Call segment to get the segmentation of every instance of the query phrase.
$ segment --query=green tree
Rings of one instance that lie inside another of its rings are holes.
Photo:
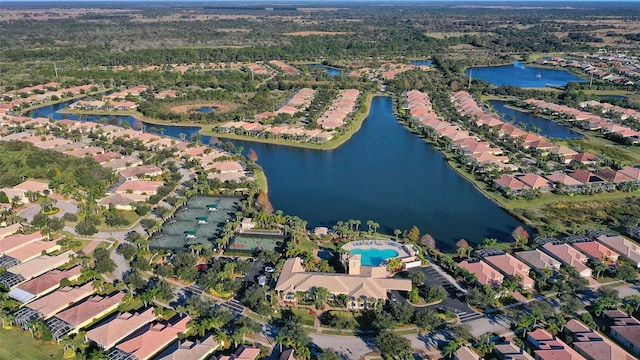
[[[408,232],[407,235],[407,239],[408,239],[412,242],[417,243],[420,238],[420,231],[417,226],[413,226]]]
[[[94,250],[94,257],[95,259],[94,268],[98,273],[105,274],[113,272],[115,270],[116,266],[115,262],[109,257],[109,253],[106,249],[98,248]]]
[[[405,338],[388,331],[384,331],[377,336],[375,340],[377,346],[382,354],[385,358],[400,359],[407,359],[411,357],[412,349],[413,349],[409,340]]]

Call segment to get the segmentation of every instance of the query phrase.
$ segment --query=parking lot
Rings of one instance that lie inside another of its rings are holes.
[[[484,315],[475,311],[459,298],[464,294],[459,286],[457,286],[444,276],[431,265],[426,267],[421,267],[413,268],[403,272],[398,273],[395,277],[399,277],[406,278],[410,272],[422,272],[425,276],[425,286],[428,287],[441,284],[448,293],[448,298],[439,303],[425,307],[417,307],[416,310],[419,311],[426,308],[439,309],[446,309],[458,315],[461,323],[465,323],[480,319],[484,317]],[[397,292],[393,290],[392,296],[403,301],[407,300]]]

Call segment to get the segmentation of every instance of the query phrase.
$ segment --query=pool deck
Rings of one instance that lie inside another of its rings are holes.
[[[361,241],[353,241],[346,244],[341,248],[345,250],[349,251],[357,249],[368,250],[366,249],[389,250],[393,250],[397,252],[399,258],[406,258],[411,256],[405,249],[403,244],[394,241],[384,240],[363,240]]]

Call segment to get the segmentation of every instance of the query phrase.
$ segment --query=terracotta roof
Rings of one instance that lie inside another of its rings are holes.
[[[597,171],[597,175],[607,181],[615,183],[631,182],[635,180],[631,177],[620,171],[616,171],[610,168],[603,168]]]
[[[574,340],[572,344],[576,351],[582,355],[591,359],[604,360],[632,360],[636,358],[628,353],[606,337],[591,329],[581,322],[572,318],[565,326],[565,331],[569,333],[573,336]]]
[[[194,341],[186,340],[181,340],[174,343],[166,349],[161,354],[154,358],[154,360],[200,360],[206,358],[221,345],[215,340],[212,334],[209,334],[201,340]]]
[[[454,358],[458,360],[479,360],[481,359],[479,355],[477,354],[467,346],[461,346],[454,354]]]
[[[60,270],[54,269],[40,276],[30,280],[20,285],[11,291],[8,295],[12,296],[12,292],[17,293],[19,290],[23,296],[28,294],[29,296],[23,298],[25,302],[42,295],[54,289],[59,286],[61,280],[64,279],[75,280],[80,276],[82,268],[81,266],[77,266],[66,270]]]
[[[140,175],[144,175],[162,173],[162,169],[155,165],[142,165],[135,167],[124,169],[119,172],[122,176],[126,178],[135,177]]]
[[[571,245],[577,248],[591,258],[599,260],[605,263],[608,263],[617,261],[619,254],[600,243],[596,241],[591,241],[587,242],[578,242]]]
[[[511,276],[518,276],[522,279],[521,284],[524,287],[533,287],[535,282],[528,275],[530,268],[525,264],[511,255],[509,254],[498,255],[488,256],[483,259],[494,266],[506,275]]]
[[[528,173],[520,177],[516,178],[523,183],[534,189],[543,188],[552,188],[553,184],[548,180],[539,175],[532,173]]]
[[[511,360],[534,360],[534,358],[525,351],[514,344],[510,342],[505,343],[497,344],[496,343],[494,351],[499,355],[500,359]]]
[[[552,256],[553,256],[565,264],[573,267],[583,276],[591,276],[592,272],[590,268],[585,265],[585,264],[588,259],[586,255],[567,244],[554,244],[549,242],[542,246],[543,250]]]
[[[57,314],[56,318],[62,320],[71,325],[80,326],[104,312],[114,309],[124,300],[125,292],[118,292],[114,294],[106,296],[97,295],[90,298],[85,301]]]
[[[536,350],[534,352],[536,356],[536,359],[543,360],[586,360],[583,356],[579,354],[565,343],[559,339],[553,336],[543,329],[537,329],[527,334],[528,339]]]
[[[579,186],[584,184],[580,181],[564,173],[560,172],[555,172],[551,174],[546,176],[547,179],[555,183],[558,183],[563,184],[567,186]]]
[[[133,180],[128,180],[123,183],[117,188],[116,192],[126,192],[130,191],[137,192],[156,192],[159,187],[163,185],[163,181],[155,181]]]
[[[128,312],[117,314],[104,322],[100,325],[90,330],[86,333],[86,338],[96,343],[104,349],[108,349],[116,345],[115,344],[143,326],[155,320],[154,309],[150,308],[141,313],[132,313]]]
[[[70,250],[59,255],[51,256],[43,255],[21,264],[15,266],[10,269],[10,273],[21,275],[28,280],[60,266],[68,262],[76,253]]]
[[[94,292],[92,283],[88,283],[78,287],[68,287],[60,288],[53,292],[26,305],[30,309],[40,312],[45,320],[53,316],[60,311],[66,308],[71,304],[79,301],[91,295]]]
[[[243,345],[237,349],[235,353],[229,356],[220,356],[217,360],[255,360],[260,353],[260,349],[258,348],[250,347]]]
[[[640,168],[633,167],[629,166],[623,167],[625,168],[620,169],[620,172],[632,178],[635,182],[640,182]]]
[[[61,248],[55,241],[36,241],[31,243],[13,250],[5,253],[4,255],[9,256],[22,262],[28,261],[40,255],[44,252],[46,253],[58,250]]]
[[[496,284],[500,284],[504,280],[504,276],[497,270],[482,260],[474,262],[470,262],[467,260],[463,260],[465,261],[460,262],[458,266],[463,269],[465,269],[471,273],[475,275],[478,282],[483,285]]]
[[[597,240],[613,250],[617,252],[622,256],[633,263],[637,266],[640,266],[640,246],[634,242],[625,238],[621,236],[610,236],[602,235],[598,237],[597,236]]]
[[[593,183],[605,182],[605,180],[593,173],[589,171],[582,169],[577,169],[573,172],[568,174],[568,175],[581,182],[584,184]]]
[[[117,345],[116,348],[129,354],[135,355],[137,359],[142,360],[149,359],[172,342],[176,340],[179,334],[187,330],[187,325],[191,320],[190,316],[181,317],[177,316],[168,321],[152,324],[148,324],[139,330],[126,340]]]
[[[48,182],[44,182],[29,180],[27,180],[13,187],[15,189],[26,191],[35,191],[41,193],[44,191],[49,189]]]

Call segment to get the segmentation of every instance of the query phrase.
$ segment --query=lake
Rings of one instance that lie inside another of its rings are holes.
[[[432,66],[432,62],[428,60],[412,60],[411,59],[410,64],[418,66]]]
[[[446,251],[454,250],[456,241],[461,238],[467,239],[470,244],[477,244],[487,237],[508,241],[512,230],[522,224],[486,197],[448,166],[442,154],[400,125],[392,114],[392,99],[388,97],[374,97],[370,113],[358,132],[347,142],[335,150],[322,151],[244,141],[231,141],[237,146],[243,146],[246,153],[251,147],[255,150],[268,179],[270,200],[275,208],[308,221],[309,227],[320,226],[332,227],[338,221],[357,219],[362,221],[361,228],[366,229],[366,220],[373,220],[381,225],[378,231],[392,235],[395,229],[408,230],[415,224],[423,234],[428,233],[434,236],[440,249]],[[193,126],[157,125],[140,122],[131,116],[75,115],[56,112],[68,106],[70,101],[37,109],[29,114],[34,117],[50,117],[57,120],[65,118],[99,122],[103,119],[109,119],[113,122],[127,122],[134,128],[144,125],[146,131],[159,133],[179,139],[182,132],[188,139],[198,133],[199,128]],[[202,143],[210,143],[210,136],[201,136]]]
[[[475,79],[480,79],[490,83],[496,86],[509,85],[527,88],[539,88],[544,87],[548,84],[555,86],[566,86],[568,82],[582,82],[584,80],[564,70],[548,69],[525,66],[515,61],[512,65],[476,67],[466,70],[465,73]]]
[[[487,236],[509,241],[511,231],[521,224],[456,173],[444,160],[443,155],[399,124],[392,113],[392,99],[387,97],[374,97],[370,114],[360,130],[347,142],[335,150],[322,151],[242,141],[232,141],[238,146],[255,150],[268,179],[270,200],[275,208],[307,220],[310,226],[332,226],[338,221],[357,219],[362,221],[361,228],[366,229],[366,220],[378,221],[381,233],[393,234],[394,229],[407,230],[416,224],[423,234],[428,233],[435,237],[441,250],[454,250],[457,239],[464,238],[475,245]]]
[[[164,135],[175,138],[181,138],[181,134],[185,134],[185,139],[190,139],[194,136],[198,135],[200,128],[196,126],[168,125],[163,125],[147,123],[139,120],[132,116],[124,115],[80,115],[64,113],[57,112],[68,107],[73,102],[78,100],[72,100],[43,107],[30,111],[28,115],[32,117],[43,117],[58,120],[69,119],[83,121],[90,121],[100,123],[107,122],[119,126],[123,126],[126,122],[130,128],[140,129],[144,126],[145,131]],[[209,143],[211,137],[205,136],[201,136],[203,143]]]
[[[532,113],[519,111],[508,107],[508,102],[496,100],[490,100],[489,102],[492,106],[501,116],[504,121],[508,121],[526,130],[535,132],[535,128],[540,130],[539,134],[548,138],[569,139],[582,138],[581,134],[567,127],[545,118],[537,116]],[[513,120],[509,117],[513,115]]]
[[[311,64],[310,67],[315,68],[324,68],[325,73],[331,76],[336,76],[340,75],[341,71],[340,69],[320,64]]]

